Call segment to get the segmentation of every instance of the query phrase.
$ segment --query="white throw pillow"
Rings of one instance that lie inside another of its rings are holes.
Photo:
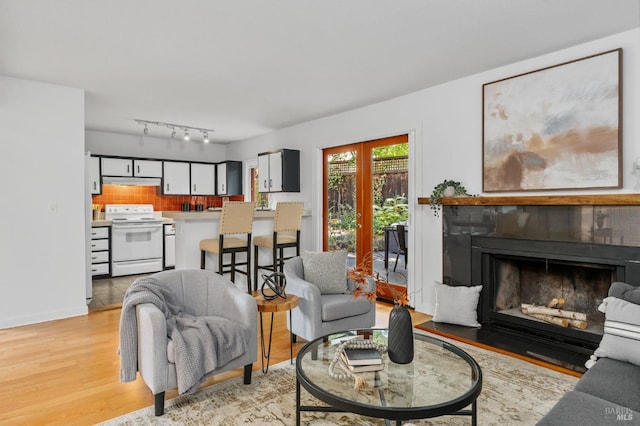
[[[472,287],[462,286],[449,286],[436,281],[434,282],[436,297],[435,311],[432,321],[472,327],[481,327],[477,320],[477,306],[479,299],[480,291],[483,289],[481,285]]]
[[[321,294],[337,294],[346,293],[348,289],[347,284],[347,270],[346,265],[347,255],[347,251],[319,252],[311,252],[303,251],[301,255],[304,272],[304,279],[318,287]]]
[[[640,365],[640,305],[610,296],[603,300],[605,315],[604,334],[599,346],[594,353],[592,360],[603,357],[609,358]],[[589,368],[593,363],[588,363]]]

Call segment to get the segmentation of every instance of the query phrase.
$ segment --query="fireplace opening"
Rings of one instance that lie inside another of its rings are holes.
[[[607,295],[609,287],[616,277],[616,268],[610,265],[510,256],[492,255],[492,266],[494,276],[492,280],[493,298],[491,305],[490,320],[505,323],[513,323],[520,327],[528,321],[537,325],[533,328],[555,334],[575,336],[582,332],[592,334],[594,339],[587,336],[583,338],[588,341],[598,340],[602,337],[604,326],[604,314],[598,311],[598,306]]]

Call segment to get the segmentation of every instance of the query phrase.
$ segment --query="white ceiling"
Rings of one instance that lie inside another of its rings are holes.
[[[80,88],[86,91],[86,129],[139,134],[143,128],[134,122],[136,118],[214,129],[212,142],[229,142],[407,94],[437,84],[640,26],[640,0],[228,0],[0,0],[0,75],[22,78]],[[167,137],[167,128],[149,128],[151,135]]]

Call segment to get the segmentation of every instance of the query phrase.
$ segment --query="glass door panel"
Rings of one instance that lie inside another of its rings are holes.
[[[408,214],[407,194],[408,188],[408,135],[393,137],[336,147],[324,150],[324,228],[325,230],[323,250],[348,250],[348,267],[352,267],[366,258],[373,262],[368,266],[383,279],[405,286],[407,281],[406,265],[407,253],[402,251],[396,228],[397,224],[406,225]]]

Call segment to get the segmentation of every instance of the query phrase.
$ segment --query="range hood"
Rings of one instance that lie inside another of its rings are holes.
[[[130,185],[128,186],[161,186],[161,178],[126,177],[102,176],[102,183],[105,184]]]

